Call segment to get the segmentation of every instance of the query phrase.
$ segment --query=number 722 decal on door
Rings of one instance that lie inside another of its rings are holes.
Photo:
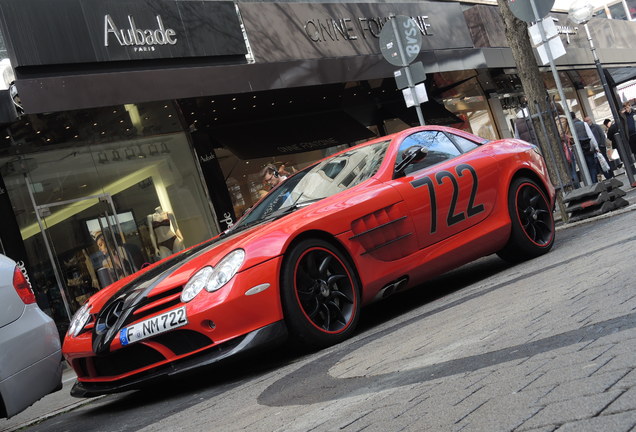
[[[444,170],[436,173],[435,178],[436,184],[430,176],[423,177],[410,182],[414,188],[418,188],[422,186],[427,186],[429,191],[431,214],[431,228],[430,233],[433,234],[437,231],[437,203],[435,190],[436,185],[441,186],[447,177],[454,188],[446,220],[449,227],[463,221],[484,211],[484,204],[479,204],[475,205],[475,199],[478,188],[479,181],[478,176],[474,168],[467,164],[461,164],[455,167],[456,176],[449,171]],[[459,184],[456,177],[463,177],[467,171],[472,175],[472,187],[466,210],[455,213],[459,194]]]

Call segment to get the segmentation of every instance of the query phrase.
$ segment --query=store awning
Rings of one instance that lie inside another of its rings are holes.
[[[620,68],[608,68],[607,70],[611,76],[615,84],[616,85],[635,79],[636,79],[636,67],[622,67]]]

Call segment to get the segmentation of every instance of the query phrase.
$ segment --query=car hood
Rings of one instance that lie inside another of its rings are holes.
[[[239,248],[245,250],[246,257],[240,271],[244,271],[267,260],[274,258],[280,254],[289,236],[289,231],[297,225],[296,220],[318,203],[300,209],[279,219],[263,223],[239,232],[223,234],[164,259],[132,275],[118,281],[100,291],[90,298],[92,313],[98,312],[112,299],[142,295],[146,296],[150,294],[155,295],[163,291],[172,289],[176,286],[183,286],[192,276],[196,272],[204,266],[214,266],[230,252]]]

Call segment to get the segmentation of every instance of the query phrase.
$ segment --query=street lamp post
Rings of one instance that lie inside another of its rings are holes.
[[[587,24],[592,17],[594,7],[586,0],[577,0],[572,5],[569,10],[568,16],[570,20],[577,24],[584,26],[597,71],[601,81],[607,101],[610,107],[614,120],[617,124],[619,139],[615,141],[618,147],[619,154],[625,168],[625,171],[631,186],[636,187],[633,170],[632,159],[630,154],[625,147],[623,139],[626,135],[623,132],[623,128],[620,115],[613,101],[611,89],[609,87],[603,68],[599,59]]]

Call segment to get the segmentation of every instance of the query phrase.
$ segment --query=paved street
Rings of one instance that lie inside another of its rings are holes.
[[[631,207],[612,215],[559,230],[555,247],[549,255],[512,267],[495,256],[487,257],[418,288],[364,309],[360,330],[355,338],[328,349],[306,355],[277,352],[259,355],[224,368],[215,368],[150,390],[103,397],[25,429],[30,432],[41,431],[338,431],[636,431],[636,292],[632,270],[636,257],[636,214]],[[52,394],[20,415],[24,417],[55,398],[75,403],[64,388],[64,393]],[[0,420],[0,430],[12,430],[21,420]]]

